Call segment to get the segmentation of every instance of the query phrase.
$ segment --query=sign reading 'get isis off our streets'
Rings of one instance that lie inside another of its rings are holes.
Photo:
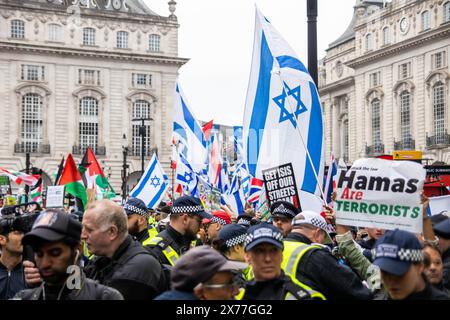
[[[380,159],[360,159],[355,161],[350,170],[341,172],[336,178],[337,191],[336,202],[336,223],[343,225],[387,229],[400,229],[416,233],[422,232],[422,208],[420,195],[423,189],[426,172],[420,164],[409,161],[392,161]]]

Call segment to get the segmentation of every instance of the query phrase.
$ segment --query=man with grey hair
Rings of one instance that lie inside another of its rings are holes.
[[[165,281],[161,266],[155,258],[128,234],[127,223],[127,217],[123,208],[119,205],[109,200],[99,200],[88,206],[83,217],[81,238],[86,244],[89,251],[96,256],[85,268],[86,274],[89,278],[97,280],[102,284],[112,287],[121,292],[125,299],[151,300],[161,292]]]

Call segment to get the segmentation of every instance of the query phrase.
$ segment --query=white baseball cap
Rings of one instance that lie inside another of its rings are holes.
[[[330,235],[329,234],[329,229],[328,225],[326,221],[319,213],[309,210],[305,210],[295,216],[292,221],[292,227],[294,230],[296,226],[300,226],[306,224],[319,228],[325,232],[326,233],[326,237],[325,244],[329,244],[333,243]]]

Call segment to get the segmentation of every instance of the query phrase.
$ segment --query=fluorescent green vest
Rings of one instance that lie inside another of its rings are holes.
[[[171,266],[174,266],[180,256],[179,255],[170,245],[166,245],[168,246],[160,246],[164,249],[162,251],[164,255],[169,262]],[[164,240],[163,238],[156,236],[148,239],[143,242],[143,246],[156,246],[161,245],[161,244]]]
[[[317,248],[321,248],[320,246],[308,245],[307,244],[295,241],[286,241],[285,239],[284,244],[283,259],[281,267],[287,275],[289,275],[294,282],[309,292],[312,297],[324,300],[326,300],[325,296],[321,293],[313,289],[305,284],[298,281],[297,277],[297,268],[299,263],[301,259],[307,251]]]

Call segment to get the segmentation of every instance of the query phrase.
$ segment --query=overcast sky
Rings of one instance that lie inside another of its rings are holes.
[[[176,14],[180,25],[179,34],[179,56],[191,60],[180,69],[180,83],[191,107],[198,119],[207,121],[214,119],[215,123],[231,125],[242,125],[243,115],[252,54],[254,30],[255,3],[264,14],[291,45],[305,65],[307,65],[307,33],[306,0],[177,0]],[[324,58],[327,45],[338,38],[346,29],[350,22],[356,0],[318,0],[319,5],[318,26],[318,59]],[[163,16],[169,16],[168,0],[144,0],[150,9]]]

